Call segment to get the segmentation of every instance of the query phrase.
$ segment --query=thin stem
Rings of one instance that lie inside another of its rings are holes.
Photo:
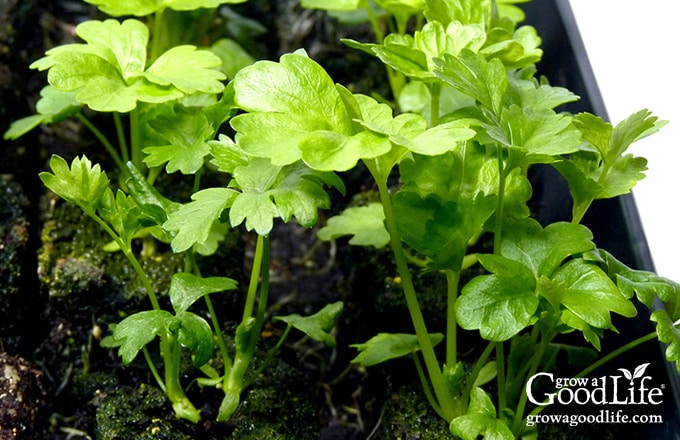
[[[145,289],[155,311],[161,309],[154,289],[146,274],[132,251],[131,246],[124,240],[102,219],[95,213],[85,211],[112,237],[128,260],[139,277]]]
[[[398,230],[386,181],[374,174],[383,206],[385,221],[391,240],[391,244],[397,267],[398,272],[402,280],[402,286],[406,302],[423,356],[428,374],[445,420],[450,421],[456,416],[455,404],[446,384],[430,339],[410,273]]]
[[[142,161],[141,141],[139,119],[139,111],[137,107],[130,112],[130,134],[131,156],[131,160],[135,167],[140,170],[144,170],[144,165]]]
[[[653,332],[638,338],[622,346],[603,357],[599,359],[595,362],[584,369],[575,376],[577,378],[586,376],[586,375],[620,355],[647,341],[655,339],[657,335],[656,331]]]
[[[152,374],[156,381],[159,387],[165,393],[166,388],[164,383],[149,354],[148,350],[145,345],[142,349],[143,354],[149,369],[150,369]]]
[[[511,429],[517,438],[521,429],[521,425],[528,398],[527,393],[521,393],[520,399],[516,409]],[[534,375],[538,369],[541,360],[550,341],[543,339],[539,345],[538,350],[534,353],[530,368],[525,377],[530,377]]]
[[[437,82],[428,83],[428,87],[430,92],[431,97],[430,102],[430,127],[434,127],[438,125],[439,117],[439,111],[441,91],[441,83]]]
[[[502,413],[506,406],[506,388],[505,365],[504,345],[502,341],[496,343],[496,357],[497,377],[498,399],[498,415],[500,418]]]
[[[460,280],[460,272],[451,270],[445,271],[447,280],[447,317],[446,324],[447,328],[446,335],[446,365],[452,369],[457,363],[457,322],[455,314],[455,304],[457,299],[459,282]]]
[[[500,145],[496,145],[499,175],[498,199],[497,203],[494,236],[494,254],[500,255],[501,244],[502,240],[502,230],[504,211],[504,206],[505,178],[505,173],[503,160],[502,149]]]
[[[204,300],[208,310],[213,328],[214,335],[216,339],[217,346],[223,360],[224,366],[225,376],[229,374],[232,366],[232,361],[228,351],[217,315],[213,304],[209,295],[204,295]],[[188,252],[187,257],[186,272],[192,272],[201,277],[199,265],[197,263],[193,252]]]
[[[443,413],[441,408],[433,395],[420,359],[417,353],[415,351],[412,355],[421,384],[427,400],[431,406],[440,417],[445,418],[445,414]]]
[[[495,346],[495,343],[489,342],[482,353],[477,359],[474,367],[467,379],[464,391],[462,395],[462,407],[466,409],[468,405],[469,398],[473,387],[482,369],[486,364],[486,362],[489,357]]]
[[[264,236],[258,234],[255,250],[255,254],[251,271],[249,285],[246,300],[243,311],[242,322],[251,317],[252,317],[259,283],[260,273],[262,268],[263,252]]]
[[[111,157],[114,161],[116,165],[121,172],[125,172],[125,166],[123,161],[118,153],[115,148],[98,128],[86,117],[81,113],[77,113],[76,116],[79,121],[99,140],[105,148]]]
[[[114,123],[118,140],[119,148],[122,159],[126,163],[130,160],[129,151],[126,138],[123,127],[122,121],[119,112],[113,112]]]
[[[163,16],[164,8],[160,8],[154,15],[153,22],[152,39],[152,43],[150,57],[150,62],[154,61],[161,55],[163,48],[162,32]]]
[[[291,325],[287,325],[275,346],[270,349],[261,364],[253,373],[250,380],[247,381],[243,386],[244,389],[250,386],[257,377],[269,366],[276,355],[285,341],[292,327]]]

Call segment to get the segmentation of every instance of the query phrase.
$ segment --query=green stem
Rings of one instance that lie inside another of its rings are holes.
[[[153,362],[146,346],[141,349],[142,350],[145,360],[149,368],[159,387],[163,392],[167,391],[165,385],[156,368],[155,364]]]
[[[494,238],[494,254],[500,255],[502,236],[502,231],[504,211],[504,196],[506,181],[505,172],[504,167],[502,149],[500,145],[496,145],[499,175],[498,198],[496,212]]]
[[[250,277],[249,285],[248,289],[242,317],[242,322],[251,317],[252,317],[258,289],[262,267],[264,248],[264,236],[258,235],[255,249],[255,253],[252,267]]]
[[[200,413],[188,399],[180,382],[180,376],[181,370],[180,366],[181,358],[181,346],[175,334],[169,331],[165,333],[165,337],[161,336],[161,352],[163,355],[165,370],[165,392],[172,404],[174,410],[177,416],[196,423],[200,420]]]
[[[120,113],[114,111],[113,115],[115,128],[116,128],[116,133],[118,140],[119,148],[122,159],[126,164],[130,159],[129,152],[126,137],[124,131]]]
[[[457,415],[455,404],[446,384],[435,353],[418,301],[417,296],[411,277],[398,230],[387,185],[386,180],[377,175],[373,174],[377,184],[385,216],[385,223],[391,239],[391,244],[397,267],[398,272],[402,280],[402,286],[408,308],[431,383],[445,420],[450,421]],[[375,170],[371,166],[372,174]]]
[[[446,324],[447,328],[446,335],[446,365],[452,369],[457,363],[457,322],[455,314],[455,304],[457,299],[459,282],[460,280],[460,272],[451,270],[445,271],[447,280],[447,317]]]
[[[162,33],[163,25],[163,18],[164,8],[160,8],[154,15],[153,21],[152,40],[151,50],[150,57],[150,63],[153,63],[161,54],[163,50],[163,31]]]
[[[428,382],[426,374],[424,370],[418,354],[414,352],[412,355],[421,384],[427,400],[431,406],[440,417],[446,419],[446,415],[442,412],[441,408],[433,395]]]
[[[498,399],[498,417],[500,418],[503,411],[506,407],[506,387],[505,366],[504,343],[502,342],[496,342],[496,357],[497,377]]]
[[[105,148],[111,157],[114,161],[119,170],[124,173],[125,169],[124,161],[123,161],[118,153],[115,148],[98,128],[86,117],[81,113],[77,113],[76,116],[79,121],[99,140]]]
[[[462,408],[467,409],[470,395],[473,387],[482,369],[486,364],[486,362],[489,357],[495,346],[495,343],[489,342],[480,356],[476,360],[475,366],[470,374],[467,379],[466,383],[465,388],[462,395]]]
[[[441,90],[441,83],[437,82],[428,83],[428,85],[431,97],[430,102],[430,127],[434,127],[438,125],[439,117],[439,113]]]
[[[518,437],[521,429],[521,425],[528,398],[527,393],[525,392],[520,394],[520,399],[516,409],[511,429],[515,436]],[[525,377],[530,377],[534,375],[538,369],[540,362],[550,341],[543,339],[539,345],[538,350],[534,353],[531,365]]]
[[[143,157],[141,149],[141,142],[139,118],[139,111],[137,107],[131,111],[129,116],[130,120],[130,136],[131,158],[132,163],[137,169],[141,171],[145,169],[142,159]]]
[[[260,376],[263,371],[269,366],[276,355],[285,341],[292,327],[291,325],[287,325],[275,346],[270,349],[259,367],[254,371],[249,380],[244,383],[244,389],[250,386],[255,379]]]

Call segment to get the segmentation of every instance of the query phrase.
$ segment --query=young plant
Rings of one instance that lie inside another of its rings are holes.
[[[4,136],[14,139],[42,123],[57,122],[74,114],[95,134],[109,152],[121,176],[121,190],[110,190],[108,176],[85,156],[75,158],[70,165],[58,155],[50,160],[51,171],[39,174],[45,186],[92,217],[112,239],[114,246],[129,260],[147,293],[152,309],[135,312],[116,324],[113,333],[102,341],[103,346],[117,349],[125,364],[131,363],[141,351],[152,373],[170,401],[177,417],[198,423],[201,414],[187,396],[180,380],[182,354],[188,352],[203,376],[196,378],[201,385],[222,388],[224,395],[217,418],[219,422],[229,420],[238,407],[242,391],[250,384],[251,366],[268,307],[269,279],[269,235],[276,217],[288,222],[293,216],[306,227],[316,223],[318,208],[328,208],[330,200],[323,186],[332,186],[342,191],[342,183],[334,174],[315,171],[299,164],[283,168],[245,154],[226,137],[215,140],[219,128],[234,112],[231,89],[223,83],[227,76],[253,60],[233,42],[219,39],[212,51],[185,44],[165,47],[186,29],[171,29],[169,23],[182,23],[174,16],[166,22],[167,10],[190,11],[235,2],[228,0],[170,0],[162,2],[92,0],[103,12],[116,16],[146,16],[154,31],[151,39],[148,25],[135,18],[85,21],[76,27],[76,35],[86,42],[55,47],[31,66],[48,72],[48,82],[37,105],[38,114],[16,121]],[[196,254],[214,254],[228,229],[242,224],[257,232],[257,243],[242,318],[235,331],[233,347],[228,346],[209,294],[238,289],[235,281],[226,277],[202,277]],[[133,252],[133,239],[150,237],[171,244],[173,251],[186,254],[185,271],[173,275],[168,293],[172,311],[164,309],[138,255]],[[269,356],[279,349],[292,327],[329,346],[336,344],[329,332],[343,307],[339,301],[306,318],[296,315],[275,318],[288,326]],[[163,196],[152,184],[164,168],[166,172],[194,176],[194,192],[191,203],[181,204]],[[119,150],[86,118],[83,108],[113,114]],[[227,187],[200,189],[199,177],[210,154],[218,171],[228,173],[231,181]],[[160,374],[147,346],[158,337],[163,370]],[[210,316],[210,322],[190,309],[199,300],[204,301]],[[125,137],[121,114],[128,114],[129,137]],[[222,361],[222,373],[210,364],[212,360]],[[219,351],[219,359],[214,354],[215,344]]]
[[[234,103],[246,112],[231,119],[237,145],[249,154],[271,160],[278,167],[302,163],[318,171],[347,171],[362,163],[373,176],[381,202],[349,209],[318,232],[322,240],[352,234],[352,245],[391,246],[415,334],[381,334],[358,346],[360,353],[355,361],[365,366],[412,354],[428,400],[456,435],[469,440],[482,436],[509,439],[525,435],[526,395],[521,394],[523,382],[541,368],[548,368],[557,350],[580,351],[554,342],[559,335],[577,331],[598,351],[605,331],[613,328],[611,313],[631,318],[637,314],[634,299],[651,308],[656,295],[666,306],[653,314],[660,341],[674,341],[667,358],[677,361],[677,284],[647,272],[630,270],[594,244],[591,231],[579,223],[592,200],[626,194],[643,175],[645,160],[624,154],[631,143],[656,131],[663,123],[643,110],[614,127],[591,114],[570,115],[555,109],[579,98],[568,91],[535,78],[534,64],[541,59],[540,41],[535,30],[500,14],[495,2],[425,1],[419,7],[427,22],[412,35],[390,34],[381,43],[347,43],[379,57],[389,68],[409,79],[403,89],[395,93],[398,102],[412,102],[415,95],[425,104],[394,116],[391,107],[334,83],[321,67],[302,53],[283,55],[278,63],[263,60],[241,70],[233,81]],[[543,226],[530,217],[528,169],[537,164],[553,164],[570,182],[574,203],[573,220]],[[440,272],[446,279],[448,304],[446,334],[430,333],[412,279],[412,261],[417,268]],[[488,346],[470,368],[457,358],[456,328],[479,331]],[[493,254],[468,254],[470,246],[489,233],[493,238]],[[477,260],[487,272],[460,287],[461,272]],[[495,376],[497,405],[480,386]],[[388,177],[398,168],[401,184],[396,188],[388,188]],[[445,340],[445,359],[438,359],[434,346]],[[651,337],[645,336],[627,348]]]

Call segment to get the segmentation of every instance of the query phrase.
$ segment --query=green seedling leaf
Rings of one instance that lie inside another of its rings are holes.
[[[218,222],[223,211],[231,204],[238,194],[235,190],[225,188],[210,188],[196,192],[192,196],[192,201],[183,205],[169,214],[168,220],[163,224],[163,228],[173,235],[172,246],[174,252],[182,252],[196,245],[206,243],[209,239],[214,223]]]
[[[237,289],[237,281],[226,277],[212,277],[204,278],[188,273],[175,273],[172,278],[169,291],[170,299],[176,314],[184,312],[196,301],[209,294],[224,291]]]
[[[455,310],[458,323],[463,328],[469,330],[478,329],[483,338],[492,341],[504,341],[515,335],[530,324],[539,304],[539,299],[535,290],[536,282],[530,270],[522,264],[501,256],[489,255],[478,255],[479,262],[493,274],[479,276],[473,279],[462,289],[462,293],[457,301]]]
[[[613,312],[629,318],[636,316],[637,312],[635,307],[621,292],[603,271],[598,267],[588,263],[581,259],[575,259],[567,263],[558,270],[554,277],[554,281],[560,284],[565,291],[561,302],[569,311],[592,327],[603,329],[613,329],[610,313]]]
[[[81,105],[75,98],[75,93],[60,91],[47,84],[40,92],[41,97],[36,104],[36,110],[38,114],[30,116],[14,121],[4,135],[4,139],[14,140],[25,134],[41,124],[49,124],[59,122],[68,118],[76,114],[80,111]]]
[[[485,391],[478,387],[474,387],[470,396],[470,403],[466,414],[453,419],[450,424],[450,429],[451,433],[465,440],[475,440],[482,436],[487,439],[502,440],[514,440],[515,438],[506,421],[497,418],[496,413],[496,409],[489,396]]]
[[[625,298],[629,299],[635,297],[648,308],[652,309],[657,298],[662,301],[672,319],[678,319],[678,303],[680,299],[680,285],[676,282],[648,271],[631,269],[604,250],[599,249],[584,257],[599,265],[615,283]]]
[[[647,163],[645,159],[624,154],[632,143],[660,129],[666,123],[659,120],[646,110],[642,110],[633,114],[614,127],[597,116],[587,113],[578,114],[574,119],[574,124],[581,132],[587,144],[569,159],[555,165],[569,183],[574,203],[573,212],[574,218],[581,219],[593,200],[613,197],[628,193],[638,181],[643,178]]]
[[[50,160],[50,167],[53,174],[46,172],[40,173],[39,177],[46,187],[65,200],[78,206],[90,215],[94,214],[109,184],[109,180],[98,164],[93,166],[89,159],[84,156],[75,158],[72,162],[70,167],[64,159],[54,154]]]
[[[151,225],[161,226],[168,218],[169,214],[179,208],[181,204],[170,200],[161,195],[156,188],[149,184],[145,176],[129,161],[126,166],[129,176],[126,182],[130,195],[142,211],[140,221],[145,222]]]
[[[422,29],[415,32],[413,36],[397,34],[391,34],[386,37],[383,44],[363,45],[350,40],[346,41],[350,46],[354,46],[366,51],[370,50],[382,60],[385,64],[407,76],[425,81],[431,81],[436,80],[434,59],[447,54],[454,56],[460,53],[464,49],[476,52],[481,48],[485,40],[484,28],[479,25],[464,25],[457,21],[449,23],[446,27],[438,21],[430,21],[424,25]]]
[[[351,345],[359,350],[360,354],[352,360],[352,363],[357,363],[365,367],[372,366],[393,359],[416,353],[420,348],[418,341],[417,336],[412,334],[395,334],[381,333],[364,343]],[[444,339],[442,334],[437,333],[428,335],[434,347]]]
[[[148,68],[144,74],[146,78],[153,83],[165,86],[172,85],[185,94],[190,94],[198,92],[207,93],[220,93],[224,88],[224,84],[220,81],[227,79],[225,75],[215,68],[222,66],[222,60],[212,52],[207,50],[200,50],[190,45],[174,46],[164,53]]]
[[[319,208],[328,208],[331,200],[322,185],[334,186],[344,192],[343,184],[336,175],[312,170],[303,163],[299,162],[283,167],[272,165],[268,160],[252,158],[247,165],[238,167],[234,171],[234,186],[239,188],[241,192],[234,199],[228,216],[233,227],[245,221],[245,225],[248,230],[254,230],[261,235],[266,235],[272,230],[274,218],[280,218],[287,223],[294,216],[302,226],[311,227],[316,223]]]
[[[349,136],[352,134],[352,126],[343,101],[335,85],[324,69],[305,55],[297,54],[282,55],[279,63],[267,61],[260,61],[241,70],[234,79],[234,98],[237,105],[248,112],[231,119],[231,125],[237,132],[236,140],[243,150],[254,156],[270,158],[276,166],[291,164],[301,158],[301,152],[298,147],[302,139],[310,133],[317,131]]]
[[[537,221],[532,219],[524,219],[513,224],[508,228],[501,245],[501,255],[519,262],[531,270],[535,277],[538,278],[543,275],[551,277],[555,270],[560,267],[567,258],[594,249],[593,237],[591,231],[581,225],[563,222],[553,223],[543,229]]]
[[[135,358],[140,350],[155,338],[159,334],[166,331],[175,318],[171,313],[161,310],[150,310],[136,313],[127,317],[116,326],[112,337],[103,340],[102,345],[107,348],[119,347],[119,354],[122,358],[124,364],[129,365]]]
[[[327,222],[326,226],[322,227],[317,233],[317,237],[323,241],[328,241],[333,240],[342,236],[351,235],[349,244],[359,246],[373,246],[380,249],[389,243],[390,237],[384,225],[384,214],[382,204],[378,203],[370,203],[368,206],[350,207],[346,209],[339,215],[330,218]]]
[[[441,79],[452,87],[473,98],[482,105],[496,114],[500,114],[502,100],[508,85],[507,73],[502,63],[496,59],[488,61],[482,56],[464,48],[457,57],[446,53],[442,58],[433,60],[437,67],[435,74]]]
[[[500,26],[487,30],[487,40],[485,46],[480,52],[489,59],[493,58],[501,60],[504,65],[507,69],[519,69],[531,66],[541,60],[543,52],[540,48],[541,40],[538,36],[536,29],[530,26],[525,26],[515,29],[515,24],[508,20],[502,20]]]
[[[288,325],[301,331],[314,340],[322,343],[328,347],[336,347],[336,342],[334,336],[329,333],[334,326],[338,318],[344,307],[342,302],[334,302],[336,303],[326,305],[325,307],[315,314],[305,317],[296,314],[285,316],[278,316],[273,318],[273,321],[283,321]]]
[[[179,344],[193,352],[193,362],[195,366],[200,366],[205,364],[212,358],[214,349],[214,342],[212,329],[205,319],[191,312],[182,312],[177,314],[177,319],[179,323],[179,328],[177,336]]]
[[[222,4],[231,4],[240,3],[246,0],[84,0],[88,3],[96,6],[102,11],[111,16],[124,16],[129,15],[140,16],[147,16],[166,8],[182,11],[185,10],[195,10],[201,8],[214,8]]]
[[[652,312],[650,319],[657,323],[656,329],[659,341],[669,345],[666,348],[665,354],[668,361],[676,363],[676,369],[680,374],[680,331],[665,310],[663,309]]]
[[[102,219],[109,223],[117,234],[129,248],[133,239],[143,227],[140,221],[141,211],[139,207],[131,197],[124,194],[122,190],[118,190],[114,196],[111,190],[107,188],[102,198],[98,208],[98,212]]]
[[[211,163],[216,166],[219,171],[230,174],[233,174],[237,167],[246,166],[250,160],[250,156],[246,153],[230,138],[224,134],[220,134],[217,140],[209,141],[210,149],[210,153],[213,157]]]
[[[45,56],[30,66],[41,70],[49,69],[48,80],[56,89],[67,92],[74,92],[78,102],[87,105],[94,110],[108,112],[129,112],[136,107],[137,101],[159,103],[178,99],[195,92],[218,93],[224,88],[220,80],[225,79],[224,74],[215,68],[220,66],[221,59],[208,50],[198,50],[192,46],[177,46],[164,53],[146,70],[146,48],[149,36],[147,26],[134,18],[121,22],[109,19],[104,21],[86,21],[77,26],[76,34],[88,44],[74,44],[59,46],[48,51]]]
[[[170,144],[166,145],[148,147],[143,150],[147,155],[143,161],[150,167],[155,167],[165,165],[168,173],[180,171],[184,174],[194,174],[203,166],[205,156],[209,155],[210,149],[208,142],[214,135],[214,130],[203,111],[199,108],[189,108],[176,104],[173,115],[161,115],[147,122],[162,138]]]
[[[252,64],[256,61],[254,58],[234,40],[224,38],[215,42],[211,47],[211,51],[217,55],[222,60],[222,70],[226,75],[228,79],[233,79],[237,72],[243,68]]]
[[[480,233],[484,224],[493,213],[496,207],[496,198],[492,193],[496,191],[498,177],[497,168],[483,150],[472,145],[465,145],[447,153],[437,156],[422,156],[414,154],[400,162],[400,170],[403,183],[401,190],[394,197],[394,209],[399,229],[403,240],[420,253],[431,259],[430,268],[439,269],[460,267],[470,238]]]

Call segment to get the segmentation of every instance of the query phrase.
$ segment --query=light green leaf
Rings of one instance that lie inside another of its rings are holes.
[[[339,215],[330,218],[327,222],[326,226],[322,227],[317,233],[317,237],[323,241],[329,241],[345,235],[352,235],[348,244],[359,246],[373,246],[380,249],[389,243],[390,237],[384,225],[384,215],[383,208],[381,203],[370,203],[368,206],[350,207],[346,209]]]
[[[40,92],[41,97],[36,104],[36,110],[38,114],[22,118],[12,122],[9,129],[4,133],[4,139],[8,139],[13,140],[19,138],[39,125],[59,122],[67,118],[76,114],[80,110],[81,105],[75,98],[75,92],[66,92],[60,91],[47,84]]]
[[[453,419],[450,424],[450,429],[451,433],[465,440],[476,440],[481,436],[488,440],[514,440],[515,438],[506,421],[497,418],[496,413],[496,409],[489,396],[485,391],[478,387],[474,387],[470,395],[470,403],[466,413]]]
[[[416,353],[420,348],[417,336],[412,334],[396,334],[380,333],[364,343],[351,345],[359,350],[360,353],[350,362],[357,363],[365,367],[371,366],[411,354]],[[433,346],[439,344],[443,339],[444,335],[438,333],[428,335]]]
[[[329,333],[335,325],[337,319],[344,307],[342,302],[337,302],[327,305],[318,312],[312,315],[304,317],[296,314],[285,316],[275,316],[272,321],[283,321],[288,325],[301,331],[314,340],[322,343],[328,347],[336,347],[336,342],[334,336]]]
[[[116,16],[124,16],[128,15],[143,16],[150,15],[162,9],[168,8],[176,10],[195,10],[201,8],[214,8],[222,4],[229,4],[240,3],[246,0],[84,0],[88,3],[95,5],[102,11],[109,15]]]
[[[183,205],[169,215],[169,219],[163,224],[163,228],[173,235],[172,246],[174,252],[182,252],[197,244],[201,244],[206,242],[213,227],[213,223],[218,222],[222,213],[233,201],[238,193],[232,189],[224,188],[209,188],[192,194],[192,201]]]
[[[182,45],[173,47],[161,55],[145,72],[145,77],[153,83],[165,86],[172,85],[187,95],[198,92],[209,93],[219,93],[224,89],[224,85],[221,81],[227,77],[216,68],[222,65],[221,59],[209,50],[202,50],[190,45]]]
[[[236,105],[249,112],[231,119],[231,126],[237,131],[236,140],[243,150],[254,156],[271,158],[273,165],[285,165],[293,163],[302,157],[298,145],[307,135],[318,131],[348,135],[352,135],[352,126],[343,101],[335,85],[323,68],[306,56],[299,54],[288,54],[281,57],[280,63],[261,61],[242,69],[233,80]]]
[[[224,38],[215,42],[211,47],[211,51],[217,55],[222,60],[222,71],[226,74],[227,78],[232,79],[238,71],[245,67],[254,63],[255,59],[247,52],[234,40]]]
[[[354,11],[364,6],[368,1],[366,0],[301,0],[301,7],[308,9],[316,9],[332,11]]]
[[[176,318],[170,313],[163,310],[150,310],[136,313],[125,318],[120,323],[116,325],[112,338],[105,339],[102,343],[103,346],[108,348],[119,347],[119,354],[122,358],[124,364],[129,365],[135,358],[140,350],[162,332],[166,332],[169,327]]]
[[[214,130],[207,118],[200,108],[188,108],[178,104],[174,108],[174,115],[161,115],[147,122],[162,138],[168,141],[169,145],[147,147],[143,150],[147,155],[143,161],[150,167],[156,167],[166,164],[166,170],[169,174],[180,170],[183,174],[194,174],[203,166],[205,157],[210,153],[210,147],[207,141],[213,138]]]
[[[94,214],[109,184],[109,180],[98,164],[93,166],[89,159],[84,156],[75,158],[72,162],[70,167],[64,159],[54,154],[50,160],[50,167],[53,174],[43,171],[39,176],[44,185],[63,199],[78,206],[90,215]]]
[[[232,227],[246,221],[246,229],[254,230],[261,235],[266,235],[272,230],[274,218],[281,218],[285,223],[294,216],[302,226],[310,227],[315,224],[318,216],[318,208],[330,208],[330,198],[323,188],[324,184],[343,190],[342,182],[334,174],[315,171],[300,162],[283,167],[272,165],[268,160],[254,158],[247,165],[238,167],[234,170],[234,183],[242,191],[234,200],[229,214]]]
[[[650,319],[657,323],[656,329],[659,341],[669,345],[666,347],[665,356],[668,361],[676,363],[676,369],[680,375],[680,331],[665,310],[661,309],[653,312]]]
[[[232,290],[237,289],[237,282],[231,278],[223,277],[210,277],[204,278],[188,273],[175,273],[172,278],[169,290],[170,299],[176,314],[184,312],[196,301],[206,295],[223,291]]]
[[[98,211],[102,219],[108,222],[116,233],[129,245],[138,232],[143,228],[140,222],[141,210],[131,197],[126,195],[120,190],[117,191],[114,198],[113,192],[107,187],[98,207]]]
[[[565,290],[562,300],[562,304],[573,313],[591,326],[603,329],[613,328],[610,313],[613,312],[630,318],[637,315],[636,308],[621,292],[603,271],[597,266],[587,263],[581,259],[576,259],[567,263],[558,270],[553,279],[562,285]]]
[[[483,338],[492,341],[503,341],[511,338],[529,325],[539,305],[539,298],[535,291],[536,283],[530,271],[523,265],[507,258],[493,255],[478,255],[479,261],[493,274],[478,276],[466,284],[456,304],[456,317],[461,327],[468,330],[479,330]]]
[[[501,247],[501,254],[505,257],[515,260],[531,270],[535,278],[544,275],[550,277],[568,257],[594,249],[593,237],[591,232],[584,226],[565,222],[559,222],[548,225],[544,230],[537,221],[532,219],[524,219],[513,224],[504,235]]]

